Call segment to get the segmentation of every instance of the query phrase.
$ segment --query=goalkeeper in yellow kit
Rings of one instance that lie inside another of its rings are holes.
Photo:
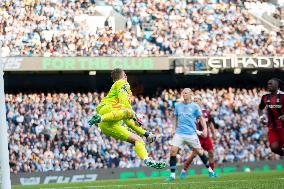
[[[111,88],[106,97],[104,97],[96,109],[96,113],[88,122],[90,125],[97,124],[100,128],[103,133],[123,141],[126,141],[133,144],[135,146],[135,150],[138,156],[144,161],[145,165],[158,169],[161,169],[165,167],[165,163],[152,160],[148,155],[143,139],[136,134],[142,135],[146,137],[148,142],[152,142],[155,140],[155,136],[153,134],[146,131],[141,127],[142,123],[141,119],[137,117],[131,106],[131,100],[132,94],[129,83],[127,81],[127,77],[125,73],[122,69],[115,69],[111,72],[111,76],[114,82]],[[133,133],[129,131],[127,127],[129,127],[138,134]],[[128,126],[126,127],[121,125],[122,121]]]

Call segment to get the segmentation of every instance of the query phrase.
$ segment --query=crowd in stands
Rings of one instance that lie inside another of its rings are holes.
[[[210,55],[251,54],[270,55],[283,54],[284,45],[280,42],[284,40],[284,35],[283,31],[276,32],[274,31],[267,31],[263,26],[258,24],[254,18],[243,5],[243,1],[215,0],[181,0],[165,1],[156,0],[152,1],[130,0],[126,1],[118,0],[106,0],[119,11],[130,18],[133,24],[137,24],[143,27],[150,28],[149,32],[145,33],[146,39],[157,45],[162,54],[189,55]]]
[[[6,104],[9,139],[10,160],[11,172],[15,173],[22,172],[39,172],[73,170],[89,170],[113,167],[128,168],[139,167],[143,166],[143,162],[138,158],[132,145],[103,135],[97,126],[89,127],[87,121],[94,112],[97,105],[105,93],[91,92],[87,93],[30,93],[6,94]],[[200,95],[206,108],[210,110],[213,121],[214,119],[217,137],[214,143],[216,167],[225,162],[250,162],[267,159],[278,159],[279,157],[271,153],[267,143],[266,126],[260,124],[257,109],[260,97],[264,90],[255,88],[250,90],[230,88],[226,89],[216,89],[196,90],[194,95]],[[175,103],[181,99],[180,91],[171,89],[157,92],[153,97],[145,96],[136,96],[133,101],[133,109],[138,113],[144,115],[143,127],[157,136],[157,141],[151,144],[146,144],[150,156],[157,160],[169,161],[169,143],[173,126],[173,112]],[[186,145],[178,157],[178,164],[182,164],[190,151]],[[195,163],[200,164],[200,159],[196,158]]]
[[[243,5],[242,1],[218,0],[151,0],[146,1],[138,0],[104,0],[128,19],[125,30],[115,31],[109,26],[94,30],[90,29],[87,23],[77,18],[83,15],[93,15],[96,5],[94,0],[2,0],[0,4],[0,46],[2,56],[120,56],[171,55],[228,55],[232,54],[259,55],[275,55],[284,53],[284,29],[277,31],[269,31],[257,22]],[[141,32],[136,32],[135,26],[139,26]]]

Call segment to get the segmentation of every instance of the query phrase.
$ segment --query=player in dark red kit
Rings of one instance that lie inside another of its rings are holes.
[[[204,109],[202,109],[202,113],[203,116],[206,121],[207,128],[202,128],[201,125],[198,119],[196,123],[197,135],[199,135],[199,140],[203,149],[208,152],[209,162],[209,164],[212,170],[214,170],[214,152],[213,150],[214,148],[212,140],[210,136],[210,130],[213,134],[213,139],[216,140],[217,136],[214,126],[213,121],[211,118],[210,113],[208,110]],[[180,178],[183,179],[186,177],[186,172],[189,166],[195,157],[197,155],[193,152],[190,156],[185,163],[182,172],[181,170]],[[198,96],[196,96],[194,100],[201,108],[203,107],[201,100],[202,99]],[[203,134],[204,132],[208,134],[204,136]]]
[[[268,81],[267,90],[269,91],[267,94],[263,95],[261,99],[261,103],[259,105],[259,113],[261,122],[264,122],[265,118],[263,114],[263,110],[266,108],[268,119],[268,139],[270,146],[271,151],[281,156],[284,156],[284,92],[280,91],[280,88],[283,87],[283,83],[280,79],[274,78],[273,78]]]

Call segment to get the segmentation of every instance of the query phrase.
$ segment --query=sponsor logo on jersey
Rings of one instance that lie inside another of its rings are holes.
[[[275,108],[282,108],[282,105],[268,105],[268,108],[274,109]]]

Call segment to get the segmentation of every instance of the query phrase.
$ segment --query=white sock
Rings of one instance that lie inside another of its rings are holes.
[[[208,169],[208,171],[212,173],[213,172],[214,172],[211,168],[210,166]]]
[[[186,170],[182,169],[182,172],[186,172]]]
[[[170,176],[174,178],[175,178],[175,173],[171,173],[171,175]]]

